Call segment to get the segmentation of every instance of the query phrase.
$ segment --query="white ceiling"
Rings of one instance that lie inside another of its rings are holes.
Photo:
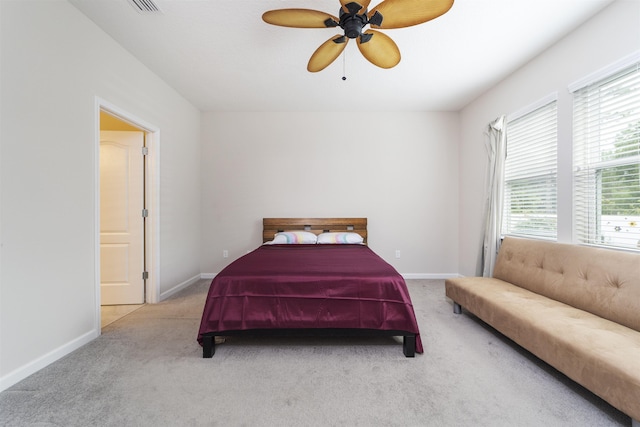
[[[344,55],[320,73],[309,73],[306,69],[308,59],[318,46],[342,30],[338,29],[299,29],[274,26],[264,23],[260,16],[267,10],[287,8],[315,9],[338,15],[339,0],[153,0],[162,13],[146,14],[137,12],[128,0],[68,0],[154,72],[202,111],[457,111],[609,4],[613,0],[456,0],[450,11],[435,20],[413,27],[383,31],[395,41],[401,52],[402,60],[396,67],[388,70],[378,68],[364,59],[353,40],[346,48]],[[370,8],[380,2],[372,0]],[[343,68],[347,78],[343,81]]]

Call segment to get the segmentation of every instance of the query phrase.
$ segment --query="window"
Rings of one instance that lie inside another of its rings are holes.
[[[507,156],[505,162],[505,174],[502,231],[502,235],[516,235],[540,238],[556,239],[557,235],[557,103],[555,95],[539,102],[535,106],[527,108],[526,113],[513,115],[508,118],[507,131]]]
[[[636,63],[574,90],[574,231],[576,240],[581,243],[625,249],[640,249],[640,61]]]

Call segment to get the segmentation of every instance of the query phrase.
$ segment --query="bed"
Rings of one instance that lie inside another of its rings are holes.
[[[212,280],[205,304],[197,340],[203,346],[203,358],[211,358],[215,353],[216,337],[269,335],[274,336],[400,336],[405,357],[412,357],[423,350],[414,310],[405,281],[396,270],[367,246],[367,218],[263,218],[263,245],[234,261],[226,267]]]

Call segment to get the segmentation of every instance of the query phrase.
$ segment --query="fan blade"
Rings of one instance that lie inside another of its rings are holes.
[[[340,2],[345,13],[346,13],[350,12],[349,7],[347,7],[348,4],[353,3],[360,4],[361,8],[356,10],[357,14],[361,14],[365,12],[367,9],[369,5],[371,0],[340,0]]]
[[[370,34],[370,39],[363,43],[363,37],[358,38],[358,47],[363,56],[370,62],[379,67],[388,69],[393,67],[399,63],[401,58],[399,49],[393,40],[385,34],[374,30],[367,30],[363,35],[366,40]]]
[[[441,16],[445,13],[452,7],[454,0],[385,0],[370,11],[368,15],[370,20],[377,11],[381,14],[383,18],[382,23],[378,25],[371,24],[374,28],[387,29],[402,28],[420,24]]]
[[[339,19],[332,15],[324,12],[307,9],[282,9],[264,12],[262,19],[269,24],[287,27],[300,28],[321,28],[334,27],[338,25]]]
[[[342,35],[336,35],[325,42],[317,49],[311,57],[308,64],[307,69],[310,72],[317,72],[322,70],[332,63],[342,52],[345,48],[349,39]]]

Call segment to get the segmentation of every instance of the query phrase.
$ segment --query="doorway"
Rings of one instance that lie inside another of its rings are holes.
[[[137,309],[147,302],[158,302],[156,250],[158,213],[156,208],[157,198],[155,194],[156,162],[153,155],[157,152],[158,131],[154,127],[147,125],[115,107],[101,100],[97,100],[98,130],[96,153],[97,180],[96,185],[96,235],[97,247],[96,256],[97,330]]]

